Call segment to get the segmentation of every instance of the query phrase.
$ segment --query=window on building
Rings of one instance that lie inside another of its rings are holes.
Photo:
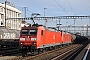
[[[18,16],[19,17],[22,15],[19,13]]]
[[[3,12],[3,7],[1,7],[1,12]]]
[[[3,20],[4,19],[4,15],[2,13],[1,15],[1,19]]]

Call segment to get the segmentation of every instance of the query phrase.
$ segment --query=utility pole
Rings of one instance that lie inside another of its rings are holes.
[[[90,25],[90,15],[89,17],[89,27]]]
[[[5,2],[5,29],[6,27],[6,6],[7,0]]]
[[[57,26],[57,19],[56,21],[56,28]]]
[[[48,8],[44,8],[44,18],[45,16],[45,10]]]
[[[90,25],[90,15],[89,17],[89,27]],[[90,29],[90,28],[88,29],[89,31]],[[90,36],[90,31],[89,34]]]
[[[47,24],[47,19],[45,19],[45,27]],[[45,16],[45,10],[48,8],[44,8],[44,18]]]
[[[75,19],[74,21],[74,34],[75,32]]]
[[[60,19],[59,22],[59,30],[61,30],[60,27],[61,23],[60,25]]]
[[[68,33],[68,22],[66,22],[67,29],[66,30]]]
[[[88,37],[88,24],[86,27],[86,37]]]
[[[24,14],[25,16],[24,17],[26,18],[26,7],[24,7]]]
[[[58,27],[57,25],[59,31],[60,29],[61,31],[61,29],[60,25],[63,25],[61,24],[60,23],[61,20],[60,19],[58,25],[57,23]]]

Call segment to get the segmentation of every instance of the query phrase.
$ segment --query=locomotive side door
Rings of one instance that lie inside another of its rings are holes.
[[[43,29],[41,32],[41,36],[42,46],[44,49],[45,37],[44,33],[45,33]]]

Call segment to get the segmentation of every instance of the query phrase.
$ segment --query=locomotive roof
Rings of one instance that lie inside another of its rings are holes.
[[[22,29],[37,29],[37,27],[22,27]]]

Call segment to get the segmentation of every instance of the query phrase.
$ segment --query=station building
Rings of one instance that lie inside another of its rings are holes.
[[[13,5],[6,5],[6,19],[9,18],[20,18],[21,16],[21,11],[14,7],[16,6]],[[6,20],[6,28],[13,29],[15,29],[20,30],[21,28],[22,21],[17,19],[11,19],[13,20],[10,19],[8,20]],[[0,3],[0,26],[4,26],[5,28],[5,4],[4,3]]]

